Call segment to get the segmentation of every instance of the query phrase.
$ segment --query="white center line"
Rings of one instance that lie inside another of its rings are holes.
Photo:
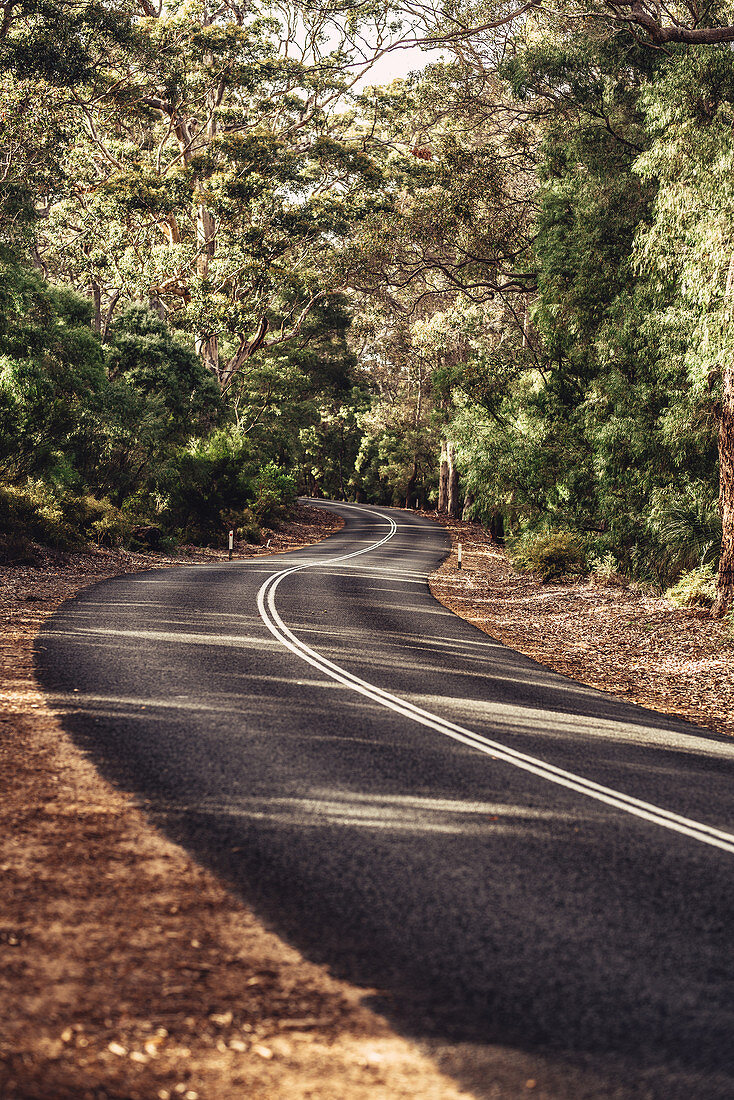
[[[389,531],[382,539],[351,553],[334,558],[322,558],[285,569],[271,576],[260,588],[257,598],[258,611],[268,629],[279,642],[301,659],[316,668],[324,675],[392,711],[474,749],[562,787],[569,789],[634,816],[716,848],[734,854],[734,835],[688,818],[607,787],[490,739],[410,703],[364,680],[331,661],[298,639],[282,621],[275,604],[275,594],[281,582],[294,573],[320,565],[329,565],[363,555],[381,547],[393,537],[398,528],[393,519],[368,509],[351,506],[356,510],[367,513],[389,524]]]

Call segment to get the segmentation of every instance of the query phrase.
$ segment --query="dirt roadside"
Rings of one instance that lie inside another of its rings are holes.
[[[0,1096],[9,1100],[253,1100],[425,1098],[555,1096],[552,1067],[540,1061],[529,1079],[526,1059],[509,1052],[460,1048],[419,1049],[398,1036],[362,1003],[369,992],[336,981],[269,932],[209,874],[150,826],[129,795],[111,788],[70,741],[46,706],[33,678],[32,643],[39,626],[66,597],[95,580],[156,565],[175,567],[181,559],[102,552],[46,559],[37,566],[0,569],[2,620],[0,663],[0,760],[5,790],[0,809]],[[734,733],[734,651],[726,626],[623,589],[590,585],[546,585],[516,574],[480,526],[450,522],[454,551],[432,580],[433,593],[452,610],[548,666],[628,699],[685,716],[723,732]],[[271,552],[316,542],[340,524],[330,514],[313,510],[272,540]],[[457,571],[455,542],[463,543],[464,569]],[[566,1095],[586,1094],[580,1081]],[[451,1077],[471,1089],[462,1093]]]
[[[429,582],[434,596],[452,611],[502,642],[566,676],[645,707],[682,717],[720,733],[734,736],[734,635],[728,623],[716,620],[704,609],[678,610],[661,597],[653,597],[619,583],[589,581],[543,584],[534,576],[516,574],[507,557],[479,524],[456,521],[430,513],[451,534],[453,551]],[[457,545],[462,542],[462,569],[458,570]]]
[[[368,992],[334,980],[270,933],[207,872],[151,827],[128,794],[111,788],[64,733],[40,693],[33,676],[32,643],[38,628],[62,601],[96,580],[145,568],[226,556],[226,552],[200,553],[182,559],[101,550],[85,555],[46,555],[37,565],[0,569],[0,762],[4,791],[0,806],[0,1095],[6,1100],[199,1100],[406,1097],[458,1100],[463,1095],[428,1059],[361,1004]],[[300,509],[296,522],[272,537],[270,553],[316,542],[342,525],[334,515],[315,509]],[[260,554],[263,549],[238,547],[238,556]]]

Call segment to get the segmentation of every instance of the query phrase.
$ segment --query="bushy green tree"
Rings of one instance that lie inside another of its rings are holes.
[[[718,579],[717,613],[723,614],[734,600],[734,338],[731,331],[734,314],[734,188],[732,184],[734,101],[734,63],[729,48],[700,48],[670,58],[643,97],[652,146],[636,163],[641,178],[658,183],[653,220],[638,234],[638,253],[641,269],[652,281],[656,291],[654,319],[686,384],[681,386],[686,399],[669,419],[669,432],[691,429],[693,417],[712,447],[718,444],[719,508],[723,530]]]
[[[30,476],[61,482],[74,480],[75,475],[70,455],[76,447],[86,447],[97,432],[106,379],[102,349],[90,327],[91,305],[70,291],[49,287],[38,275],[6,256],[0,260],[0,473],[5,481],[18,483]]]

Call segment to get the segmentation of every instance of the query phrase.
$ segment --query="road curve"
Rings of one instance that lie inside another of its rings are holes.
[[[487,1096],[527,1095],[524,1082],[544,1067],[536,1096],[713,1100],[734,1097],[734,905],[734,745],[729,741],[574,683],[507,649],[434,602],[425,579],[449,548],[444,530],[407,512],[329,503],[346,520],[344,529],[316,547],[272,558],[155,571],[99,583],[63,606],[37,640],[37,665],[42,684],[69,731],[110,778],[137,792],[157,824],[218,872],[282,935],[342,977],[379,992],[373,1002],[404,1034],[439,1042],[468,1040],[494,1053],[495,1075],[473,1090]]]

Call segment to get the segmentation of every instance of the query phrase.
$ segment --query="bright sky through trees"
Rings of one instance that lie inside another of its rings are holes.
[[[386,54],[377,61],[357,84],[357,89],[375,85],[385,85],[396,79],[407,77],[411,72],[423,70],[428,64],[445,59],[445,51],[439,50],[424,50],[417,46],[411,46],[404,49],[396,49]]]

